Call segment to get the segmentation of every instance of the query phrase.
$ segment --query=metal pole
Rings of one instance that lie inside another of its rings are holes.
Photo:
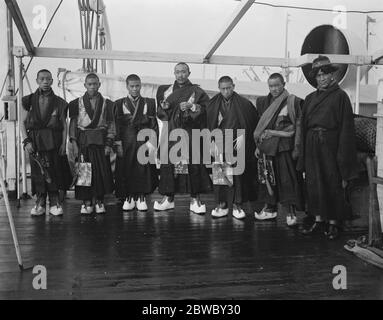
[[[286,29],[285,38],[285,58],[287,59],[289,55],[288,52],[288,34],[289,20],[290,22],[289,17],[290,16],[287,12],[286,19],[286,24],[285,31]],[[289,72],[290,72],[288,67],[286,67],[285,70],[285,74],[286,82],[289,82]]]
[[[369,46],[369,42],[368,44],[369,40],[369,17],[367,14],[366,19],[366,44],[367,53],[368,55]],[[368,75],[369,77],[368,73],[369,73],[367,68],[366,74],[365,77],[366,86],[368,83]]]
[[[20,207],[20,167],[21,163],[20,159],[22,158],[21,155],[21,131],[20,127],[21,115],[21,109],[23,90],[23,70],[22,57],[18,57],[19,65],[19,86],[18,93],[17,114],[17,137],[16,142],[17,150],[16,175],[17,197],[18,203],[18,207]]]
[[[372,19],[368,14],[366,17],[366,45],[367,53],[368,55],[369,47],[369,39],[370,31],[369,24],[371,23],[375,23],[376,21],[376,19]],[[367,69],[366,72],[365,79],[367,85],[369,81],[369,69]]]
[[[26,166],[26,161],[24,149],[20,146],[22,146],[22,139],[20,126],[21,116],[22,100],[24,92],[23,86],[24,66],[22,61],[22,57],[20,57],[19,60],[19,68],[20,76],[19,81],[18,102],[19,100],[18,107],[18,133],[19,137],[18,141],[19,145],[19,150],[21,159],[22,173],[21,171],[22,179],[22,183],[23,199],[26,199],[28,197],[27,192]]]
[[[2,174],[5,180],[6,174],[6,170],[5,172],[6,164],[6,152],[4,135],[6,134],[6,130],[4,129],[2,130],[0,130],[0,151],[1,149],[0,158],[1,156],[0,163],[1,167],[0,169]]]
[[[13,141],[16,141],[16,122],[12,121],[6,121],[5,123],[7,139],[6,140],[7,155],[6,156],[8,165],[4,168],[5,178],[7,181],[10,191],[16,191],[16,184],[17,186],[16,177],[17,171],[14,165],[16,163],[17,151],[17,146],[16,142],[13,146]],[[7,84],[8,95],[13,96],[15,92],[15,76],[14,57],[12,52],[14,43],[13,38],[13,22],[11,14],[8,8],[6,11],[7,27],[7,33],[8,67],[8,78],[7,76],[8,86]]]
[[[14,58],[12,53],[13,47],[13,24],[12,17],[8,9],[7,9],[6,13],[7,19],[7,32],[8,54],[8,89],[9,95],[13,95],[15,91],[15,77]]]
[[[357,66],[356,75],[356,91],[355,104],[355,108],[354,112],[355,114],[359,114],[360,104],[360,82],[361,66],[359,65]]]
[[[9,203],[8,194],[5,186],[4,179],[0,169],[0,183],[2,192],[4,197],[4,201],[6,206],[7,214],[11,230],[13,240],[15,248],[17,258],[19,266],[20,269],[23,270],[23,264],[20,249],[16,232],[13,218]]]
[[[378,162],[377,165],[377,177],[383,177],[383,79],[380,79],[378,82],[377,106],[377,113],[375,116],[377,117],[376,144],[376,154]],[[383,185],[377,184],[377,195],[379,203],[380,218],[382,231],[383,233]]]
[[[20,138],[19,138],[21,157],[21,174],[23,181],[23,199],[27,199],[28,198],[27,181],[27,168],[25,158],[25,152],[23,147],[22,146],[20,126],[20,122],[19,124],[19,132]],[[20,78],[19,92],[19,99],[20,103],[18,107],[19,107],[20,113],[21,115],[21,109],[22,107],[21,102],[24,94],[23,77]],[[21,76],[22,76],[24,75],[24,66],[22,60],[22,58],[20,58],[20,64]],[[27,80],[27,81],[29,85],[29,81],[27,77],[27,74],[25,73],[25,76]]]

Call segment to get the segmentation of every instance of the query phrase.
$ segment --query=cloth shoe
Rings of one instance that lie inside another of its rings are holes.
[[[254,212],[254,215],[255,219],[260,220],[268,220],[275,219],[277,216],[277,211],[272,211],[264,207],[259,214],[256,212]]]
[[[233,217],[240,220],[245,219],[246,215],[244,211],[241,207],[237,205],[233,205]]]
[[[62,207],[58,204],[54,206],[51,206],[49,209],[49,213],[54,216],[59,216],[63,215],[63,211]]]
[[[105,207],[103,203],[96,203],[95,208],[96,213],[98,214],[102,214],[106,213],[106,211]]]
[[[37,204],[38,205],[36,205],[32,208],[30,213],[32,217],[33,216],[41,216],[46,214],[46,208],[42,206]]]
[[[166,195],[160,202],[156,201],[154,203],[154,210],[159,211],[163,211],[168,210],[176,208],[175,207],[174,201],[170,202],[168,197]]]
[[[125,211],[129,211],[134,209],[136,205],[136,203],[133,198],[134,197],[129,197],[125,199],[122,209]]]
[[[296,225],[298,224],[296,215],[288,215],[287,214],[286,219],[287,226],[292,227],[298,226]]]
[[[213,209],[211,213],[212,217],[215,218],[221,218],[227,216],[229,212],[229,209],[227,208],[222,208],[216,207],[218,208]]]
[[[191,200],[189,210],[197,214],[201,214],[201,215],[206,213],[206,205],[201,203],[202,202],[194,198],[192,199]]]
[[[146,203],[146,198],[142,196],[141,196],[137,199],[136,203],[136,207],[138,211],[146,211],[148,210],[147,201]]]

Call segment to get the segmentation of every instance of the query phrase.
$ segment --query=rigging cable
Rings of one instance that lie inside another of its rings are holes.
[[[290,9],[307,10],[315,11],[332,12],[336,12],[353,13],[366,14],[379,13],[383,13],[383,10],[372,10],[368,11],[354,10],[345,10],[347,11],[324,8],[303,7],[287,5],[280,5],[262,2],[254,1],[254,3],[252,4],[259,5],[268,6],[276,8],[285,8]]]

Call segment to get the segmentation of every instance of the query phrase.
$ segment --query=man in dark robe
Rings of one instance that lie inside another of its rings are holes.
[[[121,98],[115,102],[116,137],[117,151],[116,170],[115,174],[116,178],[116,196],[120,198],[124,199],[123,210],[127,211],[132,210],[136,207],[140,211],[145,211],[148,209],[146,201],[146,195],[150,194],[156,189],[158,182],[157,170],[154,163],[149,163],[143,164],[142,159],[138,159],[138,149],[146,143],[147,150],[153,154],[157,141],[153,144],[152,138],[148,137],[146,141],[138,141],[137,136],[140,130],[147,129],[153,130],[153,134],[156,138],[158,134],[158,125],[156,117],[156,107],[154,99],[142,97],[140,93],[141,87],[141,80],[136,74],[132,74],[127,77],[126,82],[128,93],[127,97]]]
[[[223,217],[228,215],[228,207],[229,203],[233,203],[233,217],[239,219],[243,219],[247,216],[242,208],[243,203],[256,199],[256,190],[253,177],[256,172],[254,150],[255,152],[255,144],[252,135],[258,121],[258,115],[255,107],[251,102],[234,91],[235,85],[232,79],[228,76],[222,76],[218,82],[218,87],[220,92],[211,99],[207,108],[207,120],[209,130],[219,129],[222,133],[223,139],[221,146],[217,145],[218,141],[213,141],[214,150],[213,154],[216,161],[224,163],[228,160],[230,152],[237,157],[237,161],[245,164],[244,171],[240,174],[234,174],[232,178],[233,182],[228,185],[214,185],[215,194],[217,206],[212,211],[212,217],[218,218]],[[226,136],[227,130],[233,130],[234,148],[228,151],[225,140],[230,137]],[[244,136],[236,131],[239,129],[244,129]],[[244,153],[236,152],[245,147]],[[238,158],[244,155],[244,159],[238,159]]]
[[[338,238],[339,232],[339,224],[348,217],[350,206],[346,201],[345,192],[348,182],[358,174],[353,113],[349,97],[339,86],[334,77],[334,73],[337,69],[326,56],[320,56],[313,61],[311,76],[317,80],[317,90],[307,96],[304,102],[302,124],[303,142],[302,140],[303,151],[299,159],[298,168],[305,172],[307,191],[307,205],[309,214],[315,216],[315,223],[310,227],[302,230],[303,234],[325,233],[330,240]],[[328,230],[324,224],[328,222]]]
[[[83,214],[92,214],[95,205],[96,213],[105,213],[104,199],[104,195],[113,193],[114,187],[110,161],[110,154],[113,145],[116,132],[114,117],[114,103],[108,99],[104,98],[98,91],[101,85],[99,78],[96,74],[91,73],[86,76],[84,85],[87,91],[83,96],[74,100],[69,103],[69,111],[70,123],[69,136],[73,152],[78,162],[91,163],[91,185],[75,185],[75,198],[83,201],[80,212]]]
[[[190,211],[203,215],[206,211],[206,206],[200,200],[199,194],[211,191],[211,181],[207,169],[202,161],[198,164],[192,164],[192,156],[193,151],[191,145],[192,129],[203,129],[207,127],[206,118],[206,107],[210,97],[197,85],[192,84],[189,79],[190,74],[190,70],[188,65],[184,63],[178,63],[175,67],[174,73],[176,78],[174,84],[161,86],[157,90],[157,116],[163,123],[163,128],[166,126],[168,130],[162,130],[160,137],[160,171],[159,192],[164,196],[161,202],[156,201],[154,204],[154,210],[165,210],[174,208],[174,195],[177,193],[191,193]],[[169,141],[167,149],[163,144],[164,139],[168,141],[166,135],[171,133],[175,129],[180,129],[184,129],[190,140],[186,148],[189,148],[189,154],[178,163],[172,163],[172,159],[168,159],[167,163],[163,163],[163,153],[170,154],[170,150],[174,145],[187,140],[180,138],[178,142],[173,141]],[[176,167],[181,169],[176,171]]]
[[[20,125],[24,148],[30,154],[30,159],[32,183],[32,194],[37,196],[36,204],[31,211],[31,216],[38,216],[46,214],[46,198],[49,197],[50,214],[58,216],[63,214],[62,203],[63,199],[58,195],[61,190],[63,193],[68,189],[71,182],[71,174],[68,162],[66,156],[66,143],[67,127],[66,118],[68,105],[63,99],[55,95],[51,87],[53,81],[51,72],[45,69],[38,71],[36,82],[39,86],[38,90],[33,94],[23,97],[22,102],[22,112]]]
[[[258,172],[260,177],[265,176],[260,185],[259,192],[259,198],[266,204],[260,213],[255,212],[255,218],[259,220],[275,219],[277,215],[277,208],[278,202],[288,212],[286,218],[287,225],[292,227],[297,225],[296,208],[303,210],[303,177],[296,169],[297,160],[299,152],[299,145],[301,121],[301,108],[302,100],[288,92],[285,88],[285,82],[282,75],[277,72],[269,76],[268,83],[270,92],[268,96],[258,98],[256,103],[258,111],[262,116],[254,133],[254,138],[257,145],[256,155],[262,165],[258,167],[258,171],[268,170],[271,172],[271,176],[262,172]]]

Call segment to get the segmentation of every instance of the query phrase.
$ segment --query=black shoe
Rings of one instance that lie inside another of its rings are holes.
[[[326,235],[329,240],[334,240],[338,238],[339,236],[339,229],[336,225],[330,224],[329,227],[328,232],[326,232]]]
[[[324,222],[320,222],[316,221],[312,226],[308,228],[304,228],[301,232],[303,235],[310,235],[319,234],[323,234],[325,230]]]
[[[315,223],[315,216],[311,215],[309,215],[306,213],[307,214],[303,217],[302,221],[302,225],[305,227],[303,228],[307,228],[311,226]]]

